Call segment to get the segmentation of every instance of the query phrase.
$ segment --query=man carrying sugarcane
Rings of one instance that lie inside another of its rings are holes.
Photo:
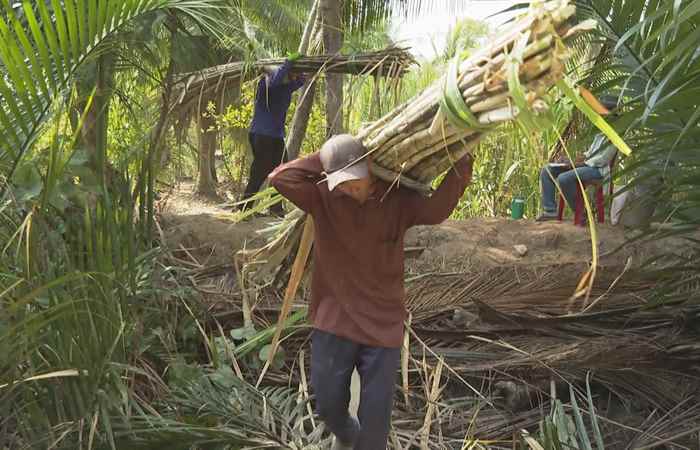
[[[536,221],[546,221],[558,219],[557,204],[557,185],[570,208],[574,208],[577,194],[578,178],[583,183],[604,181],[610,174],[610,166],[617,153],[616,147],[602,134],[596,134],[590,147],[583,155],[578,155],[573,163],[566,158],[548,163],[541,171],[540,176],[542,213],[537,217]],[[609,96],[602,98],[600,102],[603,108],[599,112],[604,115],[612,114],[617,105],[617,98]]]
[[[467,155],[455,163],[434,194],[428,198],[402,187],[393,186],[372,177],[366,150],[360,142],[349,135],[337,135],[326,142],[316,154],[279,166],[270,176],[270,182],[281,194],[313,217],[315,236],[310,315],[313,325],[311,375],[317,411],[335,436],[334,449],[385,450],[389,431],[396,373],[399,364],[406,312],[404,301],[404,233],[414,225],[440,223],[449,217],[470,182],[472,173],[472,156]],[[351,376],[356,367],[360,377],[361,390],[358,422],[348,412]]]
[[[253,160],[250,171],[249,179],[242,198],[241,211],[249,208],[252,202],[247,200],[257,193],[267,177],[274,169],[287,159],[285,144],[284,140],[286,115],[290,105],[293,92],[301,88],[305,82],[304,77],[290,72],[292,65],[302,55],[296,53],[288,55],[283,65],[262,76],[257,86],[253,116],[249,132],[249,140],[253,155]],[[272,212],[279,216],[283,214],[282,207],[279,203],[272,208]]]

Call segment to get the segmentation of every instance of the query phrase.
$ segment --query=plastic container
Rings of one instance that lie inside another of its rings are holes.
[[[514,197],[511,203],[511,218],[517,220],[522,219],[524,214],[525,204],[525,200],[521,197]]]

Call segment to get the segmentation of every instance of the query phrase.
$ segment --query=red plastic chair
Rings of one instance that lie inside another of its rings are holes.
[[[601,224],[605,223],[605,209],[604,207],[605,201],[603,189],[603,185],[606,180],[597,180],[595,181],[583,182],[584,189],[591,187],[595,187],[595,205],[597,218],[597,222]],[[585,226],[585,208],[580,184],[577,182],[577,191],[574,212],[574,224],[580,226]],[[609,180],[607,180],[609,184],[608,195],[612,198],[613,190],[613,184],[612,177],[617,155],[610,162]],[[558,213],[558,220],[562,222],[566,203],[564,198],[560,193]]]

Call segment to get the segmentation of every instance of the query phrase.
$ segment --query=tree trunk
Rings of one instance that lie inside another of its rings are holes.
[[[295,111],[292,123],[291,123],[289,136],[287,144],[287,153],[290,161],[297,158],[301,149],[302,143],[305,137],[316,92],[316,80],[308,82],[301,99]]]
[[[217,140],[217,132],[215,129],[216,120],[203,104],[202,110],[198,116],[198,142],[199,168],[198,183],[196,193],[200,195],[212,198],[217,198],[215,177],[212,175],[215,169],[214,164],[214,156]]]
[[[298,49],[299,53],[304,54],[308,52],[312,39],[315,38],[317,29],[320,23],[319,18],[319,0],[315,0],[306,23],[305,26],[300,44]]]
[[[92,68],[86,70],[92,71],[93,79],[84,83],[78,83],[78,117],[85,112],[84,122],[80,131],[81,140],[87,154],[90,165],[95,172],[100,182],[104,181],[106,186],[110,185],[111,172],[114,170],[109,163],[106,152],[109,105],[112,93],[114,74],[114,57],[109,54],[103,54],[95,61]],[[94,88],[92,102],[86,112],[88,97]]]
[[[290,127],[290,131],[287,143],[287,154],[290,161],[298,157],[307,128],[316,93],[316,81],[313,79],[307,82],[302,90],[302,94],[296,108]],[[315,49],[312,43],[316,38],[321,22],[318,10],[319,0],[315,0],[313,7],[306,24],[303,36],[298,51],[302,54],[308,54],[310,49],[313,49],[311,53],[316,53]]]
[[[343,6],[343,0],[320,0],[320,7],[322,20],[323,40],[325,53],[330,54],[334,54],[340,51],[342,45],[343,37],[341,18],[341,14]],[[336,74],[326,73],[326,107],[327,137],[338,134],[343,133],[343,114],[342,110],[343,100],[343,74]]]
[[[215,135],[215,143],[209,147],[210,152],[209,154],[210,168],[212,180],[214,185],[218,185],[218,179],[216,167],[217,166],[216,159],[216,150],[218,139],[218,132],[215,132],[214,137]]]

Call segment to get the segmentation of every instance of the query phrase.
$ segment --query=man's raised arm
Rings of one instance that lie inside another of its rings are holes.
[[[288,59],[283,63],[283,65],[278,67],[272,74],[268,76],[267,80],[267,84],[270,88],[282,85],[285,81],[293,62]]]
[[[282,195],[304,211],[311,214],[320,200],[320,195],[317,184],[321,180],[323,169],[318,153],[313,153],[315,154],[286,163],[276,168],[268,177],[271,185]]]
[[[408,198],[408,203],[407,207],[410,212],[410,225],[435,225],[441,223],[449,217],[457,205],[465,190],[471,181],[473,165],[473,160],[471,154],[467,154],[453,165],[454,166],[448,171],[440,185],[431,197],[426,198],[416,194]]]

